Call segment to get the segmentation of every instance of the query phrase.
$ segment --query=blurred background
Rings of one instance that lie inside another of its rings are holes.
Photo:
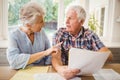
[[[120,63],[120,25],[120,0],[0,0],[0,65],[8,65],[8,63],[6,59],[6,51],[8,43],[8,35],[10,31],[21,25],[21,23],[19,19],[19,11],[21,7],[22,6],[26,3],[30,1],[36,1],[41,4],[45,8],[46,12],[45,19],[45,26],[44,28],[47,35],[51,43],[52,43],[52,36],[56,30],[60,28],[60,27],[64,27],[64,18],[65,14],[64,14],[66,6],[70,3],[73,2],[80,5],[85,9],[87,13],[87,17],[85,22],[84,24],[85,28],[88,28],[94,31],[100,38],[107,47],[111,49],[112,53],[113,53],[114,59],[111,63]]]

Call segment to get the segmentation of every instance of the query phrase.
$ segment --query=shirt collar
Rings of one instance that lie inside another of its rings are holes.
[[[80,31],[77,37],[77,38],[83,35],[83,26],[82,26]]]
[[[81,36],[82,36],[83,32],[83,28],[85,27],[82,26],[80,31],[78,35],[76,37],[72,35],[69,33],[70,36],[77,38]]]

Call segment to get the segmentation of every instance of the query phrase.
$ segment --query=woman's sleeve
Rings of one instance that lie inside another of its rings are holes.
[[[44,33],[43,37],[44,35],[45,45],[45,50],[51,47],[50,44],[50,42],[47,36],[43,30],[43,35]]]
[[[30,54],[22,53],[20,53],[20,51],[17,43],[18,43],[16,39],[15,38],[14,34],[11,34],[9,40],[9,45],[7,51],[7,57],[10,67],[14,69],[18,69],[23,68],[23,70],[26,66],[29,60],[30,56]]]
[[[50,44],[50,42],[47,36],[43,30],[43,34],[45,42],[45,50],[46,50],[51,47]],[[47,56],[43,59],[45,59],[45,65],[50,65],[51,63],[51,56],[49,56],[51,55]]]

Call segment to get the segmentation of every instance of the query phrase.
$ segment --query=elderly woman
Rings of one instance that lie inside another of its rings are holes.
[[[58,52],[57,45],[50,48],[49,40],[48,39],[43,29],[42,28],[44,25],[44,17],[45,13],[43,9],[40,5],[35,2],[29,2],[22,7],[20,11],[20,18],[23,24],[24,25],[17,28],[17,29],[11,32],[9,40],[9,46],[7,50],[7,58],[10,65],[13,69],[17,69],[24,68],[28,65],[31,64],[45,65],[50,63],[50,56],[48,56],[52,54],[52,52]]]

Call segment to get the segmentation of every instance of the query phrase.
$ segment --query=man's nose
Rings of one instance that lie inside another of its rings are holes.
[[[66,19],[66,24],[68,24],[69,23],[69,19],[67,17]]]

